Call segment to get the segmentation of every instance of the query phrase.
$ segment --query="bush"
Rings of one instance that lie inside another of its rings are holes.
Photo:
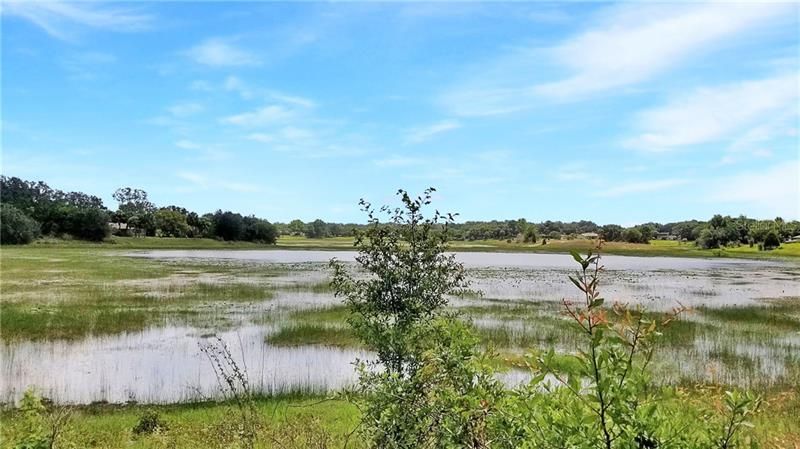
[[[765,250],[771,250],[777,248],[781,245],[780,239],[778,235],[775,231],[770,231],[766,236],[764,241],[763,246]]]
[[[108,223],[109,217],[107,212],[103,210],[95,208],[84,208],[86,209],[73,208],[68,215],[67,227],[64,231],[79,239],[94,241],[102,241],[110,235],[110,228]]]
[[[244,223],[242,237],[243,240],[261,243],[274,244],[277,238],[277,231],[274,225],[265,220],[260,219],[253,217],[244,217]]]
[[[240,240],[243,232],[243,218],[239,213],[217,211],[213,216],[214,224],[214,230],[215,236],[219,237],[226,241]]]
[[[40,224],[26,215],[20,210],[12,205],[4,203],[0,205],[0,244],[28,244],[40,235]]]
[[[135,435],[151,434],[157,432],[168,430],[168,426],[160,417],[158,413],[152,410],[146,410],[139,418],[139,420],[132,430]]]
[[[640,230],[636,228],[628,228],[623,233],[623,241],[630,243],[648,243],[644,236]]]

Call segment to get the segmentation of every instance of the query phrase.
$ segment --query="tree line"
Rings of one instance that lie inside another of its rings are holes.
[[[117,189],[112,196],[118,203],[116,210],[108,209],[100,198],[79,192],[65,192],[52,188],[42,181],[26,181],[16,177],[1,176],[0,181],[0,241],[4,244],[24,244],[42,236],[63,237],[92,241],[101,241],[113,234],[123,236],[156,236],[186,238],[212,238],[229,241],[248,241],[271,244],[275,244],[277,233],[275,226],[265,219],[222,210],[202,215],[174,205],[159,207],[149,200],[148,195],[144,190],[127,187]]]
[[[123,236],[157,236],[183,238],[212,238],[231,241],[241,240],[273,244],[279,236],[304,236],[308,238],[351,237],[366,228],[365,224],[327,222],[321,219],[306,222],[296,219],[284,224],[222,210],[202,215],[175,205],[158,207],[150,201],[146,191],[129,187],[117,189],[112,196],[118,204],[115,210],[107,209],[100,198],[80,192],[64,192],[50,187],[42,181],[27,181],[14,177],[3,176],[0,188],[2,235],[0,239],[3,243],[27,243],[41,236],[70,236],[77,239],[100,241],[112,234]],[[606,241],[646,244],[655,239],[669,239],[693,242],[705,249],[728,246],[749,245],[768,250],[776,247],[800,233],[800,221],[786,221],[779,217],[772,220],[757,220],[743,216],[735,217],[716,215],[707,221],[691,220],[661,224],[652,222],[626,227],[615,224],[599,225],[592,221],[583,220],[570,222],[555,221],[529,222],[522,218],[514,220],[470,221],[449,224],[450,239],[463,241],[495,240],[545,244],[553,240],[599,237]]]

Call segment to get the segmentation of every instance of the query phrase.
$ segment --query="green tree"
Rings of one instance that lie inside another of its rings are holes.
[[[219,209],[213,216],[214,224],[213,228],[216,236],[226,241],[241,240],[244,228],[243,217],[239,214],[228,211],[223,212]]]
[[[300,235],[304,235],[306,228],[306,226],[304,222],[298,219],[296,219],[291,221],[288,225],[288,230],[290,234],[298,236]]]
[[[608,241],[622,241],[624,229],[620,226],[615,224],[609,224],[601,227],[601,228],[599,233],[603,240]]]
[[[28,244],[40,235],[40,226],[35,220],[29,217],[16,207],[10,204],[0,203],[0,244]]]
[[[523,241],[526,243],[537,243],[537,229],[535,225],[529,224],[525,226],[523,233]]]
[[[623,238],[625,242],[632,243],[646,243],[643,234],[639,228],[633,227],[635,228],[630,228],[626,229],[623,233]]]
[[[260,219],[250,216],[252,217],[244,217],[243,222],[242,239],[248,241],[270,244],[275,244],[277,237],[277,230],[272,224],[265,220]]]
[[[118,209],[114,215],[119,224],[126,223],[128,226],[136,229],[136,234],[154,235],[157,228],[156,220],[154,216],[155,210],[155,205],[149,201],[147,192],[143,190],[129,187],[125,187],[116,189],[112,196],[118,203]]]
[[[307,238],[323,238],[328,236],[328,232],[327,225],[324,221],[320,219],[316,219],[305,227],[305,234]]]
[[[73,207],[68,209],[68,227],[64,230],[77,238],[92,241],[101,241],[109,236],[110,230],[108,222],[109,218],[109,213],[105,210],[94,208],[81,208]]]
[[[764,249],[769,250],[774,249],[780,247],[781,243],[778,233],[774,231],[770,231],[770,232],[766,234],[763,244]]]
[[[423,216],[423,208],[429,205],[434,188],[429,188],[420,197],[412,198],[405,190],[398,190],[403,206],[395,208],[383,207],[379,210],[386,215],[389,223],[381,223],[375,210],[363,199],[360,204],[368,217],[368,227],[355,235],[355,246],[358,252],[356,259],[361,268],[373,276],[365,278],[361,276],[353,277],[340,262],[332,260],[333,286],[337,296],[343,297],[352,312],[350,323],[359,337],[377,352],[378,360],[391,372],[401,375],[414,368],[414,355],[409,352],[409,338],[415,329],[435,318],[447,301],[447,295],[460,293],[467,285],[463,267],[455,260],[455,256],[446,252],[448,238],[448,225],[454,220],[452,215],[443,215],[436,211],[431,218]]]
[[[162,208],[155,212],[154,217],[156,226],[163,236],[172,237],[186,237],[190,231],[190,227],[187,221],[187,217],[178,210],[167,208]]]

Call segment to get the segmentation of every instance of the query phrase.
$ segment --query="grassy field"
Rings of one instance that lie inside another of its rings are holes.
[[[347,250],[353,248],[353,239],[349,237],[340,237],[316,239],[294,236],[281,236],[275,245],[266,245],[247,242],[228,242],[210,239],[166,238],[147,237],[143,238],[121,237],[113,237],[102,243],[95,243],[73,240],[68,241],[47,239],[37,241],[27,246],[37,248],[91,248],[136,250],[157,249],[292,249]],[[768,259],[772,258],[783,259],[800,258],[800,242],[787,243],[772,251],[758,251],[757,247],[744,246],[710,250],[699,248],[693,243],[663,240],[655,240],[648,244],[635,244],[620,242],[605,242],[603,252],[610,254],[644,256],[699,257],[726,257]],[[573,250],[584,251],[594,248],[596,242],[584,239],[573,240],[549,240],[545,246],[540,243],[529,244],[499,240],[459,241],[452,242],[451,246],[454,251],[482,252],[524,252],[547,253],[567,253]]]

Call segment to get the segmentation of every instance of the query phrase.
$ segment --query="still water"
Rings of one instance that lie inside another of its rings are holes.
[[[370,357],[363,351],[320,346],[276,347],[265,342],[265,337],[276,330],[276,323],[264,325],[249,319],[247,310],[261,314],[268,310],[313,308],[336,303],[331,294],[294,289],[286,292],[278,291],[272,300],[260,307],[237,311],[238,324],[221,330],[210,326],[162,325],[142,331],[106,336],[94,336],[76,341],[65,340],[4,342],[0,348],[0,401],[10,403],[18,399],[26,388],[33,385],[45,396],[59,403],[89,403],[93,401],[163,403],[218,397],[218,381],[207,358],[200,352],[200,346],[214,335],[221,337],[229,344],[236,360],[246,366],[253,389],[263,393],[278,393],[291,391],[322,392],[340,388],[355,380],[352,361]],[[679,302],[689,306],[720,307],[754,303],[762,298],[800,297],[800,268],[797,264],[746,260],[605,256],[602,261],[607,270],[602,288],[605,297],[658,310],[669,309]],[[467,268],[473,287],[483,293],[483,298],[513,301],[558,301],[562,298],[574,296],[574,288],[565,278],[576,266],[570,255],[493,253],[458,253],[457,257]],[[169,260],[189,260],[206,262],[233,261],[240,263],[302,267],[274,280],[277,284],[326,280],[326,263],[333,257],[346,262],[353,260],[355,253],[339,251],[198,251],[153,251],[133,253],[129,256]],[[468,304],[462,299],[454,305]]]

